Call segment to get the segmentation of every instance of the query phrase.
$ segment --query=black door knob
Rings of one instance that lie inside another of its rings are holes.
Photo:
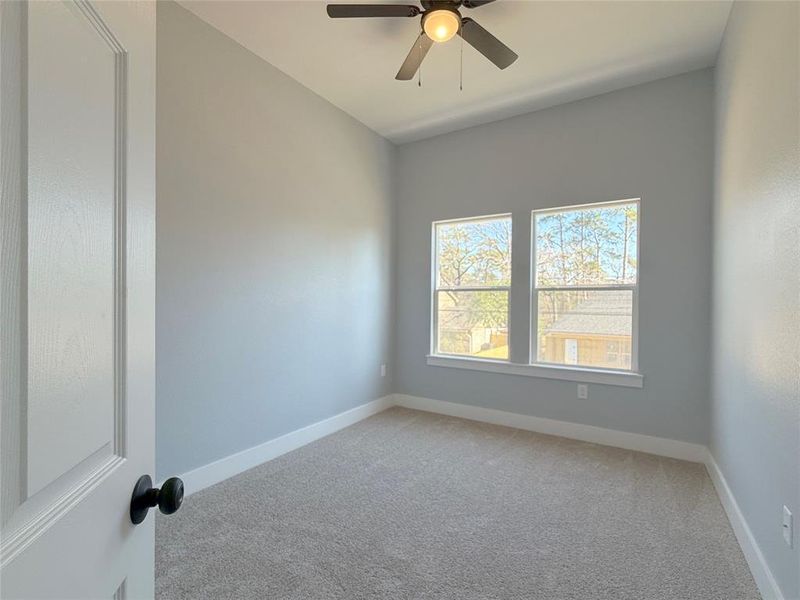
[[[160,489],[152,487],[152,481],[149,475],[142,475],[138,480],[133,491],[130,508],[130,519],[135,524],[139,524],[144,520],[150,508],[158,505],[160,511],[164,514],[172,514],[180,508],[184,495],[184,486],[182,480],[176,476],[166,480]]]

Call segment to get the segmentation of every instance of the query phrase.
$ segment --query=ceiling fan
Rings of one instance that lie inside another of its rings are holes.
[[[422,9],[412,5],[338,4],[327,4],[327,14],[332,18],[399,17],[415,17],[421,15],[422,31],[407,56],[396,76],[397,80],[409,80],[413,78],[430,48],[436,43],[446,42],[457,34],[499,68],[504,69],[513,63],[519,56],[471,18],[461,16],[459,8],[473,9],[490,3],[495,0],[420,0]]]

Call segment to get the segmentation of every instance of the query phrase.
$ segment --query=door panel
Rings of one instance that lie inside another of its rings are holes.
[[[154,471],[154,251],[155,3],[102,3],[70,2],[1,3],[0,14],[2,155],[3,228],[0,350],[3,392],[0,424],[2,505],[0,525],[0,594],[5,598],[98,598],[151,597],[153,592],[153,518],[133,527],[128,514],[132,488],[139,475]]]
[[[125,317],[114,256],[125,247],[116,221],[124,216],[123,195],[117,193],[124,169],[115,170],[115,157],[125,145],[122,111],[126,89],[116,89],[115,80],[124,77],[124,60],[117,61],[118,45],[104,39],[94,15],[80,5],[32,2],[28,8],[28,316],[27,495],[33,495],[85,461],[95,463],[109,460],[116,453],[115,412],[124,420],[123,399],[115,383],[124,376],[115,366],[115,356],[124,359],[124,350],[115,332],[115,324],[124,325]]]

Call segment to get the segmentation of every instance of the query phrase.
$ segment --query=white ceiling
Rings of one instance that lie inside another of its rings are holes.
[[[520,58],[503,72],[465,43],[463,48],[463,91],[459,90],[460,37],[433,47],[422,66],[422,87],[416,81],[399,82],[393,79],[420,30],[419,18],[330,19],[325,12],[326,2],[299,0],[284,1],[182,0],[182,5],[256,54],[380,134],[399,144],[712,65],[715,59],[732,1],[556,1],[504,0],[462,13],[475,19],[518,54]],[[418,4],[414,2],[390,0],[384,3]]]

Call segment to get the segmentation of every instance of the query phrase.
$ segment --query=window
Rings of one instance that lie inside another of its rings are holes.
[[[631,346],[630,342],[624,341],[610,341],[607,345],[607,351],[606,360],[611,365],[618,365],[619,368],[630,368],[631,358]]]
[[[434,355],[460,355],[492,360],[509,360],[508,331],[508,309],[511,278],[511,215],[503,215],[433,223],[434,245],[433,334],[432,346]]]
[[[513,272],[517,285],[512,293],[512,215],[508,214],[434,222],[432,241],[431,351],[426,364],[433,366],[641,388],[644,378],[638,371],[637,356],[638,269],[640,201],[635,199],[532,211],[531,234],[531,267]],[[530,304],[531,326],[522,325],[526,302]],[[509,331],[514,328],[515,350],[513,363],[509,343]],[[517,252],[530,241],[527,236],[516,236]]]
[[[532,297],[532,362],[629,371],[636,370],[636,323],[635,314],[638,296],[638,229],[639,201],[635,200],[570,207],[533,212],[535,280]]]

